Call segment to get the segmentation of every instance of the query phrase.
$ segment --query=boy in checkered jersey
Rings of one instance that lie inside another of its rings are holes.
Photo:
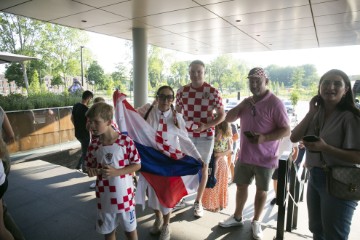
[[[86,160],[85,159],[89,177],[97,176],[96,185],[97,213],[96,229],[99,233],[104,234],[106,240],[116,240],[115,236],[116,228],[121,224],[127,239],[137,239],[135,207],[133,183],[132,173],[141,168],[140,157],[133,141],[131,138],[114,130],[111,124],[113,117],[113,107],[103,102],[95,103],[86,113],[86,117],[89,119],[90,129],[91,132],[99,137],[93,139],[88,149]]]
[[[204,162],[204,166],[202,170],[202,177],[194,204],[194,217],[203,217],[202,197],[205,189],[208,176],[208,164],[209,164],[214,145],[214,126],[222,122],[225,118],[225,114],[221,96],[217,89],[205,82],[205,66],[203,62],[199,60],[194,60],[189,66],[190,83],[182,87],[177,91],[176,100],[176,110],[180,113],[182,113],[186,122],[188,134],[199,152]],[[216,118],[213,113],[214,109],[216,113]]]

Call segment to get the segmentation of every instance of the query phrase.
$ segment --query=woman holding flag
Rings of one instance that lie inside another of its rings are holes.
[[[189,138],[188,138],[184,120],[181,114],[176,112],[172,104],[174,100],[174,90],[169,86],[161,86],[156,93],[156,98],[153,104],[147,104],[137,109],[138,113],[150,124],[152,128],[156,130],[156,142],[158,147],[161,152],[166,152],[171,156],[179,153],[170,151],[166,146],[171,146],[178,150],[185,148],[192,153],[191,155],[202,162],[201,157],[195,146]],[[136,197],[136,202],[144,206],[145,202],[145,192],[147,192],[148,200],[148,205],[154,210],[156,218],[154,223],[150,231],[151,234],[160,234],[160,240],[170,239],[170,232],[169,223],[171,211],[177,202],[185,195],[183,191],[181,191],[177,184],[181,184],[183,183],[175,182],[173,177],[155,176],[158,178],[160,177],[162,187],[166,193],[166,196],[172,196],[172,199],[165,199],[159,196],[159,193],[154,190],[154,182],[149,181],[152,174],[142,172],[140,173]],[[198,184],[199,179],[195,176],[191,176]],[[182,176],[183,180],[187,177],[189,176]],[[196,186],[194,190],[196,192]]]

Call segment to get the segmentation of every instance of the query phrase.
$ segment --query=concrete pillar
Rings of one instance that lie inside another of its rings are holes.
[[[134,108],[139,107],[147,103],[148,97],[148,75],[147,52],[147,42],[146,29],[140,28],[132,28],[133,40],[133,75],[134,97]]]

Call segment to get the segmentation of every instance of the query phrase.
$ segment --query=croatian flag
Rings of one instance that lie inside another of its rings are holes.
[[[200,162],[190,155],[186,148],[180,150],[165,144],[160,144],[155,141],[160,137],[156,132],[136,111],[126,100],[126,96],[118,91],[115,91],[113,97],[115,109],[115,119],[121,132],[131,137],[135,143],[138,151],[141,157],[141,173],[153,188],[161,204],[169,208],[173,208],[183,197],[192,193],[196,192],[199,185],[202,166]],[[166,134],[173,134],[169,132]]]

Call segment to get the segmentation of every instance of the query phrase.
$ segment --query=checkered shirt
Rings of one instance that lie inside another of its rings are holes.
[[[155,140],[157,145],[158,150],[162,152],[164,154],[174,159],[179,159],[185,156],[184,155],[179,149],[178,149],[173,146],[171,146],[168,141],[167,143],[168,137],[168,131],[167,118],[165,117],[163,112],[161,112],[159,120],[158,128],[156,132]],[[168,115],[172,114],[170,110],[169,109],[166,113]]]
[[[186,122],[194,122],[190,125],[197,125],[200,123],[206,123],[210,121],[214,118],[213,111],[215,109],[219,109],[223,106],[222,99],[218,90],[213,87],[207,83],[204,83],[201,87],[197,88],[192,88],[189,84],[180,88],[177,92],[176,99],[176,105],[181,107],[183,111],[183,115]],[[205,137],[214,135],[214,127],[211,128],[199,133],[194,132],[194,127],[187,127],[187,130],[190,137]]]
[[[107,177],[102,175],[100,170],[96,181],[96,190],[97,206],[99,211],[109,213],[118,213],[130,211],[135,206],[133,186],[133,179],[131,174],[129,174],[113,177]],[[88,149],[87,156],[85,160],[88,167],[101,169],[103,165],[110,165],[113,167],[118,169],[126,167],[132,164],[140,164],[140,156],[132,139],[125,135],[119,134],[118,139],[111,145],[102,145],[98,138],[93,139]]]

